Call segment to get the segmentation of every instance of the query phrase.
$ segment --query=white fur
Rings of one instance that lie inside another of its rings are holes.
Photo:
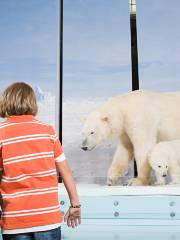
[[[180,183],[180,140],[174,140],[170,141],[167,141],[158,143],[153,149],[151,153],[149,154],[148,159],[150,164],[152,168],[155,172],[157,180],[155,184],[158,185],[164,185],[165,183],[165,177],[169,174],[171,178],[171,183],[174,184]]]
[[[135,157],[137,164],[138,174],[138,178],[134,178],[130,180],[129,185],[145,185],[149,183],[150,167],[147,158],[148,153],[159,141],[170,140],[180,138],[180,108],[176,107],[180,105],[180,92],[172,93],[158,93],[146,91],[136,91],[115,97],[106,102],[94,112],[91,113],[86,119],[83,126],[82,133],[83,140],[82,143],[82,147],[85,150],[91,150],[105,140],[111,138],[118,137],[119,141],[117,147],[112,163],[108,171],[107,178],[108,184],[113,185],[117,184],[119,179],[124,173],[127,168],[130,161]]]

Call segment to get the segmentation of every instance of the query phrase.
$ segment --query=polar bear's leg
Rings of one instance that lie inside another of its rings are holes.
[[[137,168],[138,174],[137,178],[133,178],[129,180],[128,185],[148,185],[150,181],[150,175],[151,169],[148,160],[148,154],[152,149],[156,143],[157,141],[157,131],[155,125],[152,129],[150,126],[151,126],[150,122],[146,127],[146,124],[143,125],[143,121],[142,123],[138,125],[138,123],[136,127],[131,128],[131,131],[129,131],[129,136],[133,145],[135,157],[137,165]]]
[[[128,185],[148,185],[150,181],[150,176],[151,168],[148,161],[148,157],[147,157],[150,150],[151,150],[155,143],[155,139],[154,141],[149,141],[146,143],[145,141],[140,144],[139,145],[138,140],[134,145],[135,159],[136,159],[138,175],[137,178],[133,178],[129,180]]]
[[[142,155],[141,154],[139,155],[135,154],[136,163],[137,163],[138,176],[137,178],[133,178],[129,180],[128,185],[147,185],[149,184],[150,172],[150,166],[147,160],[147,153]]]
[[[108,171],[107,178],[107,184],[110,185],[115,185],[120,184],[120,179],[118,179],[124,175],[124,173],[128,167],[130,160],[132,160],[133,156],[133,151],[131,147],[130,146],[126,146],[120,141],[118,145],[115,153],[113,159],[112,163]]]

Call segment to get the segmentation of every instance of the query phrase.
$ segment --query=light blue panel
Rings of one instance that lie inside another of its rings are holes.
[[[117,240],[121,239],[126,240],[173,240],[180,239],[180,196],[170,195],[122,195],[94,196],[80,196],[80,201],[82,205],[82,224],[75,229],[67,228],[66,223],[62,223],[62,239],[72,240],[76,239],[81,240],[91,240],[89,239],[97,240],[101,239],[106,240]],[[61,208],[63,212],[67,211],[69,205],[69,201],[67,195],[61,195]]]
[[[80,201],[82,205],[82,218],[87,219],[166,219],[175,220],[180,219],[180,196],[88,196],[84,197],[80,196]],[[61,198],[61,208],[63,212],[67,210],[69,205],[69,201],[66,196],[62,195]]]
[[[170,227],[164,226],[158,227],[146,226],[126,226],[108,225],[96,225],[96,221],[94,224],[84,225],[74,229],[67,228],[66,226],[62,226],[62,239],[71,240],[77,239],[80,240],[85,240],[83,239],[90,240],[97,240],[101,239],[106,240],[161,240],[171,240],[180,239],[180,228],[178,227]]]

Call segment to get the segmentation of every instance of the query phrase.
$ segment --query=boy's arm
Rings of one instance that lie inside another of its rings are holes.
[[[72,172],[67,161],[65,160],[64,160],[60,162],[56,162],[56,166],[58,170],[59,171],[64,184],[66,189],[68,193],[71,204],[72,205],[79,205],[79,200],[76,187],[72,174]]]
[[[68,193],[71,204],[72,205],[79,205],[79,201],[77,192],[74,180],[72,174],[71,170],[67,161],[60,142],[53,128],[52,130],[54,141],[54,156],[57,170],[59,171],[66,189]]]

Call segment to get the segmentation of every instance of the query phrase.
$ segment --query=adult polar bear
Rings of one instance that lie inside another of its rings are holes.
[[[171,140],[180,138],[180,92],[168,93],[158,93],[146,91],[135,91],[130,93],[114,97],[106,102],[95,111],[90,114],[85,121],[82,130],[82,138],[83,136],[82,147],[83,150],[91,150],[103,141],[110,138],[117,136],[119,140],[116,151],[114,155],[112,163],[108,171],[107,178],[107,183],[110,185],[115,185],[118,183],[119,177],[123,175],[128,166],[129,162],[135,157],[137,163],[138,177],[130,179],[129,185],[145,185],[149,184],[150,168],[147,157],[149,152],[157,142],[165,140]]]

